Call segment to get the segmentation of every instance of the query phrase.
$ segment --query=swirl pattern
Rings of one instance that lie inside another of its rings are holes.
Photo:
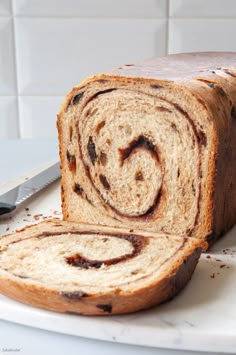
[[[40,307],[63,312],[75,312],[85,314],[97,314],[124,313],[146,308],[164,301],[174,295],[187,283],[197,263],[201,250],[200,243],[176,236],[161,235],[115,228],[101,227],[57,221],[42,222],[18,233],[2,238],[0,245],[0,292],[21,301]]]

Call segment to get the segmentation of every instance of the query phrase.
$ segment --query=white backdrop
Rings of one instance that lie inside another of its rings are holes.
[[[65,95],[71,88],[86,77],[98,72],[104,71],[125,63],[136,62],[146,58],[169,53],[210,50],[219,50],[236,51],[236,0],[93,0],[0,0],[0,139],[25,138],[56,138],[57,134],[55,126],[56,114]]]

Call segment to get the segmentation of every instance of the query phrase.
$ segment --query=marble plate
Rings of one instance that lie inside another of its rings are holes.
[[[202,255],[192,279],[184,290],[173,300],[155,308],[130,315],[103,317],[79,316],[59,314],[30,307],[17,302],[0,295],[0,318],[6,320],[30,326],[77,336],[124,343],[164,348],[201,351],[229,352],[236,353],[236,228],[234,228],[207,253]],[[60,218],[60,193],[59,182],[56,182],[25,204],[13,217],[0,219],[0,235],[4,235],[22,227],[49,218]]]

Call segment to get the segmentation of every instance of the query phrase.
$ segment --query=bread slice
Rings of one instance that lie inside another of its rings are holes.
[[[105,74],[96,75],[86,80],[73,89],[67,96],[58,115],[58,127],[62,168],[62,206],[64,219],[70,221],[149,230],[191,236],[211,243],[233,226],[236,220],[236,53],[220,53],[196,53],[172,55],[157,58],[137,65],[131,64],[125,65]]]
[[[191,277],[199,258],[202,247],[199,240],[192,238],[185,238],[172,235],[115,228],[72,223],[56,220],[52,220],[28,227],[14,234],[0,238],[0,292],[16,300],[38,307],[54,311],[94,315],[122,314],[148,308],[172,298],[184,287]]]

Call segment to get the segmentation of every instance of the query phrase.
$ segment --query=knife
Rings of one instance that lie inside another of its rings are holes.
[[[35,176],[5,193],[0,196],[0,215],[6,214],[11,212],[16,209],[16,207],[22,203],[33,195],[41,190],[57,179],[61,176],[60,167],[60,163],[58,162],[46,169]]]

